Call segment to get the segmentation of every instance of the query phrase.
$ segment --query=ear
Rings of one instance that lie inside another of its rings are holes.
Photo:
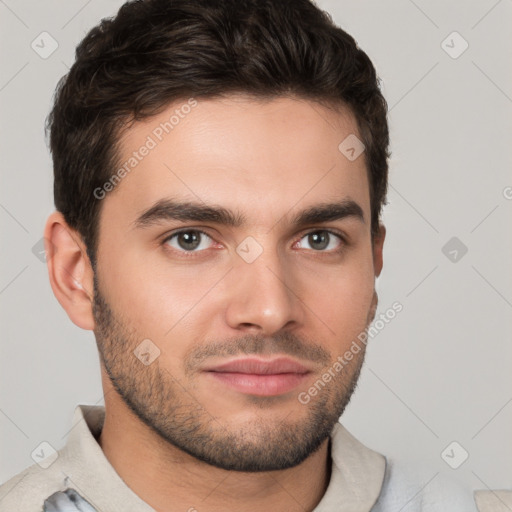
[[[383,265],[383,247],[386,234],[386,229],[383,224],[379,224],[379,229],[378,234],[374,236],[373,243],[373,253],[374,271],[376,278],[380,275]]]
[[[378,234],[374,236],[373,243],[373,251],[374,273],[377,278],[380,274],[383,266],[383,248],[386,231],[385,226],[379,223],[379,229]],[[371,304],[367,320],[368,325],[372,322],[375,317],[376,312],[378,305],[378,293],[374,290]]]
[[[44,232],[46,259],[50,283],[55,296],[68,315],[72,322],[83,329],[94,330],[94,320],[92,312],[93,296],[93,272],[91,264],[86,252],[86,248],[80,235],[68,225],[61,213],[56,211],[50,215],[47,220]]]

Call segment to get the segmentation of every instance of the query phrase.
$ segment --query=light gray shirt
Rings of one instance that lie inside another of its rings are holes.
[[[0,512],[156,512],[129,488],[110,464],[97,441],[104,421],[105,411],[104,406],[78,405],[75,410],[72,428],[63,449],[46,454],[44,446],[39,454],[41,460],[10,479],[0,486]],[[437,472],[423,472],[398,464],[362,444],[341,424],[337,422],[331,434],[331,455],[333,463],[328,488],[313,512],[449,512],[477,512],[472,492]]]

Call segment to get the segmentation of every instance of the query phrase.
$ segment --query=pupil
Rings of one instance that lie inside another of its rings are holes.
[[[320,247],[315,247],[318,249],[323,249],[327,247],[328,245],[328,238],[327,233],[322,231],[323,232],[319,232],[313,233],[309,235],[310,239],[310,244],[313,246],[318,243],[320,243]]]
[[[199,238],[198,233],[194,232],[184,232],[180,233],[178,238],[180,246],[185,249],[193,249],[197,247],[199,243]],[[180,243],[183,241],[185,243]]]

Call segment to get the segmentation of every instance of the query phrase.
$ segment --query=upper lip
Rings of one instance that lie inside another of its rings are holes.
[[[228,361],[228,362],[206,368],[205,371],[241,373],[266,375],[288,373],[295,373],[304,374],[310,371],[306,366],[292,359],[279,357],[271,360],[267,360],[255,358],[244,358]]]

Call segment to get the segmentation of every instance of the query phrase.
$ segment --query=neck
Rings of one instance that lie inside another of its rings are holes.
[[[331,471],[330,444],[327,438],[318,450],[297,466],[289,469],[255,473],[229,471],[212,466],[196,459],[164,440],[138,419],[123,403],[107,403],[104,424],[98,442],[111,465],[132,491],[158,512],[196,511],[201,512],[218,512],[230,509],[242,512],[252,512],[274,510],[285,510],[291,512],[312,511],[321,500],[329,483]]]

